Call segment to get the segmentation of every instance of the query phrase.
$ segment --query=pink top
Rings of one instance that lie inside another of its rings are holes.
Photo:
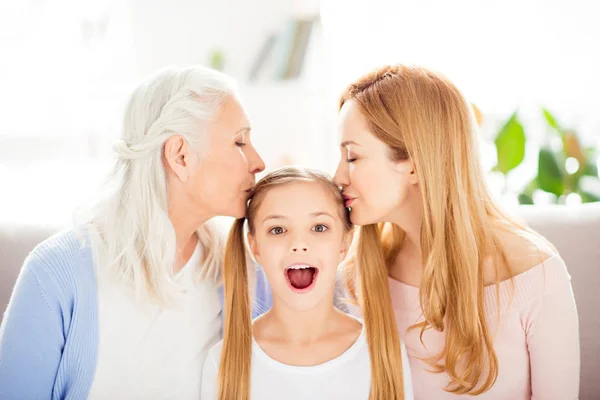
[[[513,278],[514,290],[510,279],[499,284],[500,306],[500,317],[498,330],[496,285],[485,287],[485,310],[489,326],[494,337],[494,347],[499,361],[499,371],[497,381],[491,389],[476,398],[482,399],[521,400],[529,399],[544,400],[550,399],[569,400],[578,398],[580,361],[578,317],[569,275],[563,260],[557,254],[537,266]],[[405,343],[410,361],[416,400],[473,399],[470,395],[456,395],[443,391],[450,379],[445,373],[439,374],[428,372],[429,366],[419,359],[439,353],[444,348],[444,333],[429,329],[423,335],[424,348],[419,339],[420,328],[407,332],[408,327],[423,320],[419,303],[419,289],[391,279],[389,285],[401,339]]]

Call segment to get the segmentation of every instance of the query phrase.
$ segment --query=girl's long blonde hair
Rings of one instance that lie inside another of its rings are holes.
[[[421,338],[425,330],[430,328],[445,332],[445,347],[441,353],[426,360],[436,372],[446,372],[451,378],[446,390],[453,393],[477,395],[491,389],[498,375],[498,361],[484,311],[483,260],[491,254],[498,282],[501,265],[509,269],[506,257],[496,233],[500,229],[511,232],[531,231],[511,219],[498,208],[487,189],[479,161],[475,125],[471,108],[454,85],[446,79],[424,68],[396,65],[383,67],[362,77],[348,87],[341,97],[340,108],[349,100],[355,101],[368,122],[371,132],[388,146],[392,161],[412,160],[418,178],[424,211],[420,238],[423,258],[423,273],[420,288],[420,300],[425,320],[410,328],[421,328]],[[362,263],[378,271],[383,271],[394,262],[404,238],[404,232],[396,225],[384,223],[361,227],[356,254],[359,269]],[[350,268],[346,275],[348,289],[353,297],[370,297],[363,283],[361,296]],[[388,296],[380,301],[388,305]]]
[[[218,378],[220,400],[248,400],[250,392],[250,375],[252,336],[250,302],[244,230],[245,219],[237,219],[231,229],[227,240],[224,268],[225,302],[225,317],[224,340]],[[364,296],[363,311],[371,362],[371,400],[403,400],[403,388],[401,350],[390,297],[387,287],[387,273],[382,259],[378,269],[364,263],[358,264],[364,267],[359,270]],[[291,183],[304,182],[316,182],[329,189],[333,198],[339,203],[340,215],[343,219],[347,231],[352,229],[340,192],[328,176],[315,170],[286,167],[268,174],[256,184],[248,203],[247,211],[248,229],[250,233],[254,234],[254,219],[262,200],[271,188]]]

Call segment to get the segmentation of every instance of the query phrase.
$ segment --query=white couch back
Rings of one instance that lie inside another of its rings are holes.
[[[520,207],[519,213],[528,223],[530,227],[542,234],[555,245],[566,264],[570,273],[579,316],[579,321],[581,353],[581,371],[580,400],[600,399],[600,214],[600,203],[591,203],[575,207],[550,206],[546,207]]]

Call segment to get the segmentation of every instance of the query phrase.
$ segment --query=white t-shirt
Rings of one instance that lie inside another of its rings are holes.
[[[370,360],[364,325],[363,329],[353,345],[338,357],[319,365],[313,366],[293,366],[284,364],[273,359],[265,353],[253,338],[252,342],[251,381],[250,400],[307,400],[333,400],[337,399],[352,400],[368,400],[370,392],[371,380]],[[216,400],[218,388],[218,368],[222,351],[223,341],[219,341],[209,352],[204,369],[201,400]],[[413,400],[413,395],[412,383],[409,364],[406,354],[406,350],[402,343],[403,373],[406,400]]]
[[[200,265],[202,251],[199,245],[190,259],[176,275],[175,280],[184,293],[173,306],[163,307],[146,305],[143,309],[119,288],[103,276],[101,269],[97,268],[98,284],[99,328],[98,358],[95,376],[88,399],[109,399],[129,400],[138,399],[179,399],[183,400],[200,398],[202,370],[208,350],[219,341],[221,333],[221,307],[217,285],[211,282],[194,283],[194,273]]]

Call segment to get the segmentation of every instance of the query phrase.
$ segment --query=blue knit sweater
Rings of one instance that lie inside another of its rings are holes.
[[[0,399],[5,400],[49,399],[58,400],[86,399],[93,382],[97,358],[99,333],[97,287],[91,249],[87,241],[84,245],[73,230],[58,234],[38,245],[27,258],[19,276],[11,300],[0,329]],[[267,310],[272,302],[270,289],[262,271],[258,269],[254,317]]]

